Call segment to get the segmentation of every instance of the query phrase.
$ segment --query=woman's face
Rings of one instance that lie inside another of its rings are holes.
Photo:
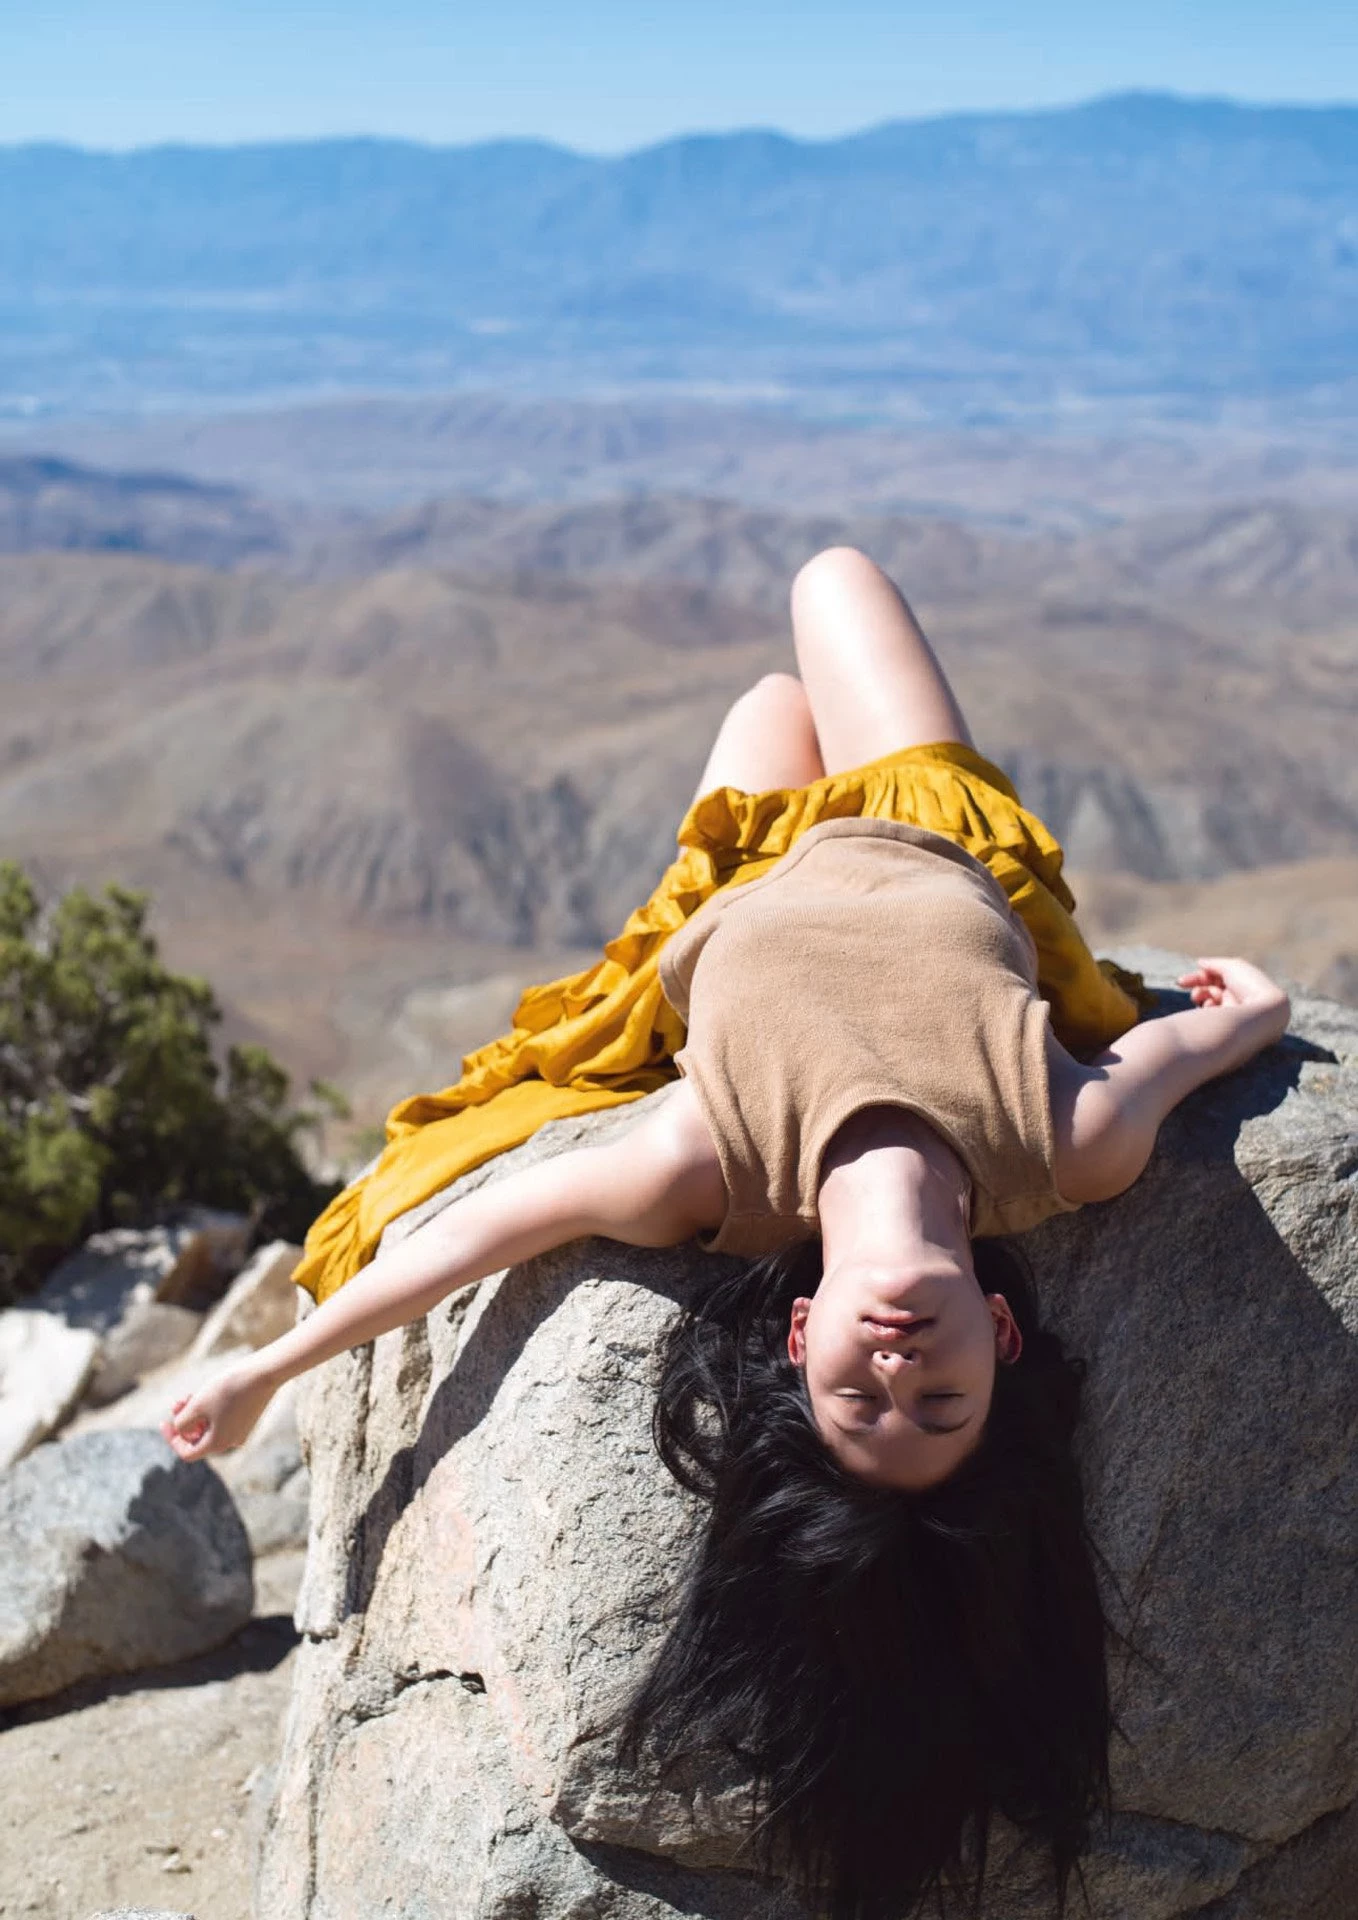
[[[921,1492],[947,1478],[978,1444],[989,1412],[996,1363],[1017,1359],[1022,1338],[1003,1295],[983,1295],[971,1267],[941,1248],[929,1254],[927,1265],[909,1272],[852,1262],[827,1270],[813,1298],[794,1302],[789,1337],[789,1356],[804,1373],[816,1425],[827,1447],[846,1470],[874,1484]]]

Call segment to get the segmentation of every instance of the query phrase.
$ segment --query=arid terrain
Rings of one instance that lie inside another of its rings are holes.
[[[191,1910],[205,1920],[250,1920],[253,1859],[270,1769],[275,1765],[297,1638],[290,1619],[303,1553],[298,1549],[257,1566],[256,1617],[218,1652],[112,1681],[90,1682],[6,1716],[0,1750],[0,1913],[49,1920],[82,1920],[103,1909]]]
[[[461,1053],[501,1026],[528,980],[584,961],[657,878],[725,704],[763,671],[790,664],[785,595],[795,568],[822,545],[849,540],[875,554],[910,595],[956,681],[977,737],[1064,839],[1094,937],[1244,950],[1294,976],[1351,994],[1358,960],[1358,692],[1358,490],[1338,456],[1236,447],[1238,481],[1276,480],[1271,497],[1224,497],[1230,445],[1186,442],[1175,481],[1135,445],[1101,465],[1093,445],[1034,443],[1026,476],[1014,447],[953,439],[944,513],[884,511],[883,446],[918,469],[937,445],[873,434],[832,440],[842,473],[817,467],[823,434],[768,427],[789,476],[775,505],[735,457],[725,477],[740,497],[641,486],[672,478],[676,450],[736,445],[735,415],[626,428],[618,409],[455,406],[407,443],[407,480],[431,445],[446,456],[427,478],[484,478],[493,449],[544,452],[537,499],[443,490],[415,503],[305,499],[304,470],[355,417],[359,449],[399,445],[400,402],[368,408],[160,427],[156,451],[199,454],[199,475],[95,469],[70,460],[108,439],[0,465],[0,817],[5,845],[52,886],[117,878],[151,889],[167,953],[217,984],[232,1033],[262,1037],[301,1075],[337,1079],[367,1125],[402,1091],[455,1076]],[[293,497],[243,488],[223,449],[287,445],[295,422]],[[812,510],[794,496],[815,475],[869,511]],[[961,513],[962,477],[989,473],[985,510]],[[1084,524],[1067,510],[1083,489]]]
[[[775,405],[637,394],[615,399],[530,398],[490,391],[433,396],[357,398],[196,414],[159,412],[0,422],[0,450],[63,458],[122,476],[159,474],[165,502],[186,498],[185,478],[206,487],[243,489],[254,500],[255,538],[270,543],[302,514],[391,512],[447,497],[533,504],[672,494],[795,512],[872,513],[941,517],[998,529],[1080,531],[1150,512],[1262,500],[1351,508],[1358,497],[1358,431],[1342,414],[1321,426],[1302,417],[1289,427],[1238,404],[1230,426],[1167,421],[1150,410],[1111,429],[1101,422],[1064,431],[980,424],[959,432],[896,427],[841,407],[820,420],[795,417]],[[106,485],[105,504],[129,488]]]

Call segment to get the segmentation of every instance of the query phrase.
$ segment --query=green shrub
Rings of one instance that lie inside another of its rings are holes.
[[[262,1046],[231,1047],[220,1065],[211,1041],[222,1014],[207,983],[168,972],[147,929],[147,897],[114,885],[98,897],[75,889],[46,908],[18,864],[0,861],[0,1298],[12,1298],[36,1284],[56,1256],[103,1226],[143,1223],[189,1203],[251,1212],[262,1232],[298,1237],[334,1189],[313,1179],[298,1148],[301,1135],[344,1105],[332,1089],[313,1082],[318,1108],[291,1108],[287,1073]]]

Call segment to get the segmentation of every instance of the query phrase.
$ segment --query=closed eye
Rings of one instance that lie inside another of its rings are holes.
[[[972,1414],[968,1413],[960,1420],[950,1423],[921,1420],[917,1423],[919,1431],[933,1437],[957,1433],[970,1424]],[[881,1396],[854,1389],[841,1389],[836,1393],[838,1398],[862,1405],[879,1406],[883,1403]],[[965,1395],[959,1391],[949,1390],[937,1390],[920,1395],[920,1401],[935,1404],[964,1399]]]

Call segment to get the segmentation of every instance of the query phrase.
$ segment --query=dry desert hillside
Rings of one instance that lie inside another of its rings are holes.
[[[152,889],[166,949],[219,984],[235,1031],[263,1035],[299,1071],[337,1076],[369,1118],[395,1093],[455,1075],[460,1052],[499,1026],[526,980],[579,959],[610,934],[659,872],[725,703],[763,671],[790,664],[784,602],[791,573],[817,547],[847,539],[874,553],[912,597],[955,679],[977,736],[1064,838],[1100,931],[1182,945],[1237,945],[1290,972],[1351,992],[1358,935],[1358,774],[1353,749],[1358,651],[1358,514],[1296,501],[1203,505],[1072,534],[1012,534],[944,519],[807,513],[683,496],[520,504],[454,497],[379,514],[274,512],[253,498],[166,479],[101,492],[54,468],[10,511],[8,546],[0,562],[0,820],[5,844],[53,885],[118,877]],[[177,560],[188,524],[212,528],[215,566]]]

